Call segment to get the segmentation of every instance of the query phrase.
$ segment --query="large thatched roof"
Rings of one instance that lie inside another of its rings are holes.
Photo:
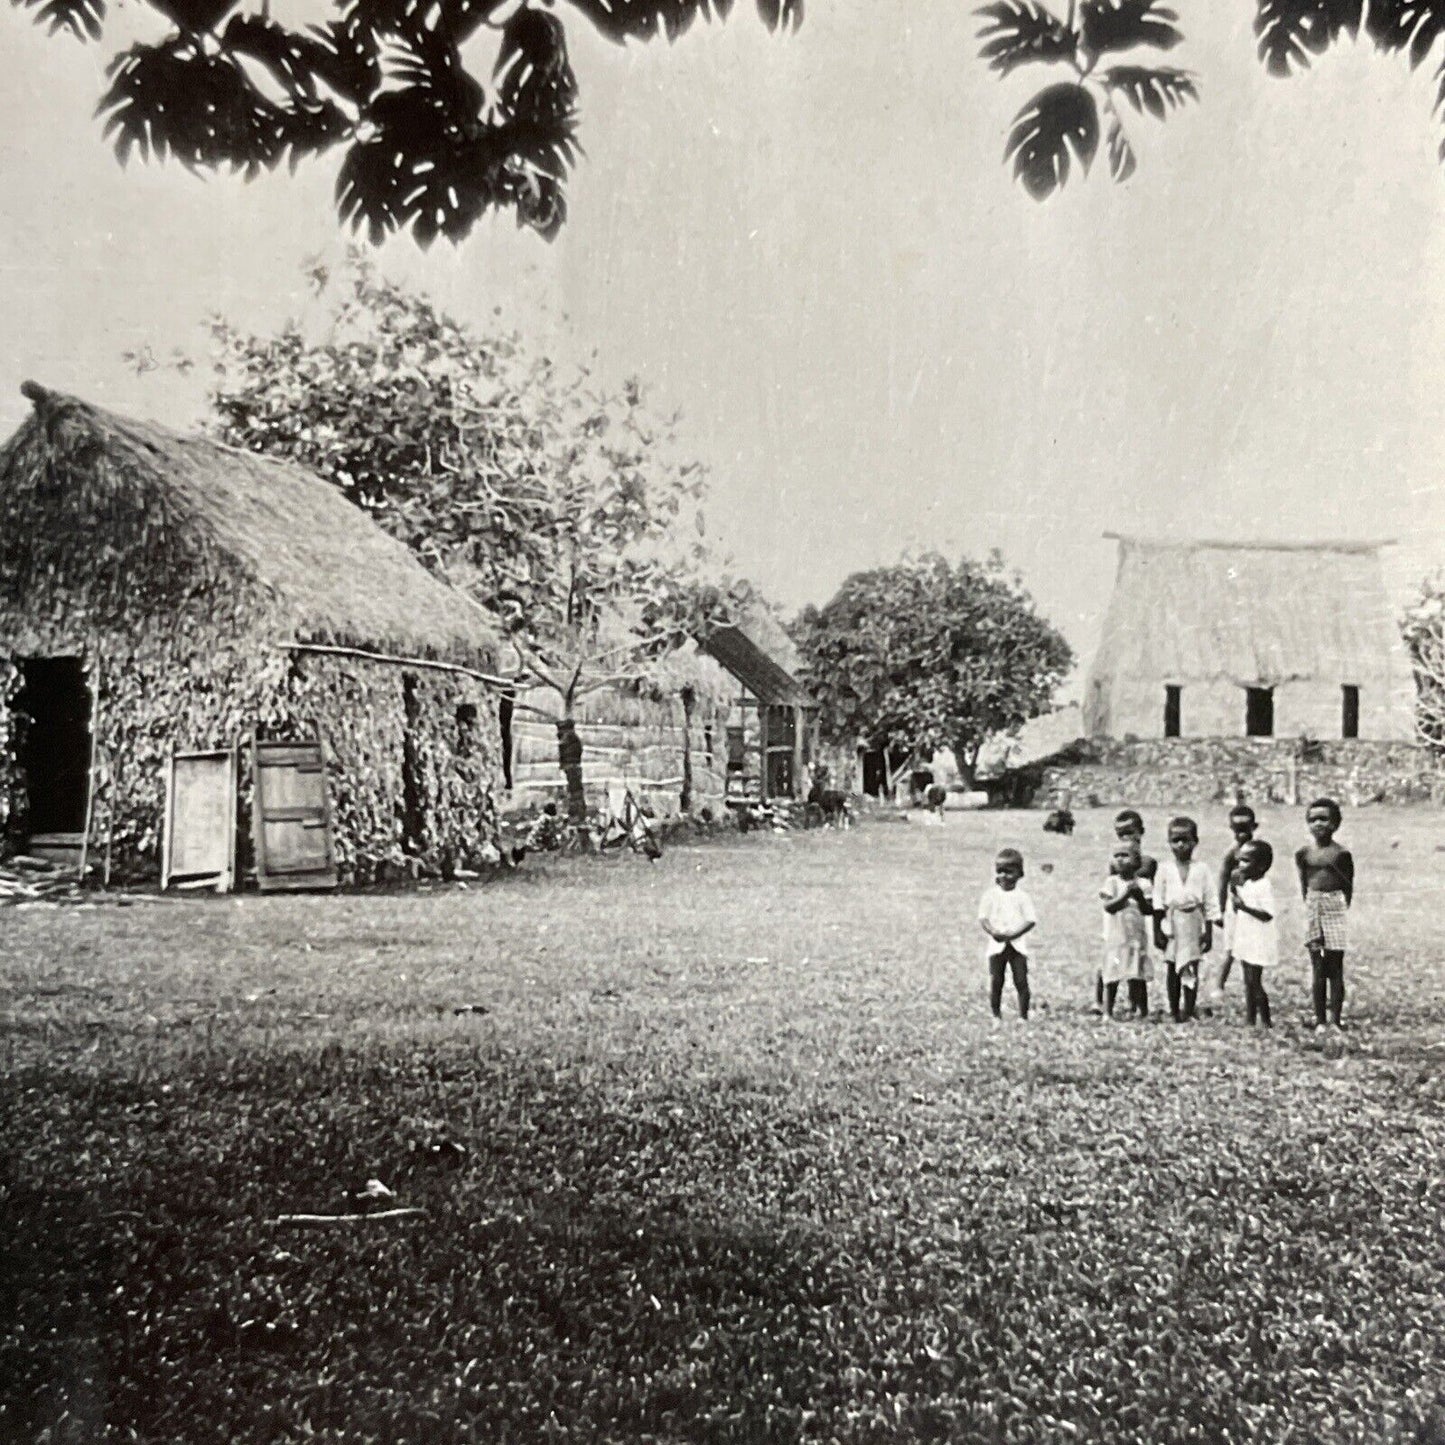
[[[279,634],[257,641],[329,643],[451,661],[495,671],[499,648],[491,624],[471,603],[426,571],[403,545],[387,535],[328,483],[299,467],[115,415],[87,403],[28,383],[23,389],[36,409],[0,452],[0,523],[7,535],[6,566],[17,589],[26,546],[47,535],[47,566],[56,585],[83,583],[87,569],[115,568],[142,587],[146,551],[226,568],[262,598]]]
[[[1111,534],[1119,544],[1118,573],[1092,672],[1093,679],[1123,678],[1185,682],[1218,678],[1248,686],[1312,679],[1333,683],[1370,683],[1391,678],[1400,666],[1401,643],[1389,607],[1379,552],[1386,543],[1369,541],[1298,543],[1157,540]]]
[[[789,668],[789,663],[796,667],[796,649],[779,626],[768,627],[764,620],[754,618],[740,624],[716,628],[701,644],[703,650],[715,658],[733,677],[762,703],[806,707],[814,706],[813,700]]]

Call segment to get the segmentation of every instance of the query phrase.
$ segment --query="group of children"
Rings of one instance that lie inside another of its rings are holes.
[[[1103,913],[1103,960],[1096,977],[1095,1012],[1116,1019],[1120,984],[1126,985],[1127,1017],[1147,1018],[1155,954],[1162,960],[1170,1016],[1179,1023],[1195,1018],[1204,975],[1213,970],[1221,991],[1237,961],[1243,975],[1247,1023],[1271,1027],[1270,1000],[1264,984],[1267,972],[1279,962],[1276,903],[1270,876],[1275,854],[1268,843],[1258,837],[1254,810],[1240,803],[1228,815],[1234,842],[1217,873],[1195,855],[1200,837],[1194,819],[1182,816],[1170,820],[1167,836],[1169,856],[1161,862],[1143,852],[1144,823],[1139,813],[1129,808],[1117,814],[1110,868],[1099,894]],[[1343,815],[1336,800],[1320,797],[1305,810],[1309,841],[1294,855],[1305,909],[1305,945],[1311,964],[1316,1031],[1342,1027],[1347,912],[1353,899],[1354,865],[1351,853],[1334,840]],[[1005,848],[995,858],[994,885],[984,893],[977,916],[987,939],[991,1013],[999,1019],[1006,976],[1012,974],[1021,1018],[1028,1018],[1030,997],[1026,938],[1038,924],[1032,900],[1022,886],[1025,864],[1018,849]],[[1222,954],[1217,971],[1208,967]]]

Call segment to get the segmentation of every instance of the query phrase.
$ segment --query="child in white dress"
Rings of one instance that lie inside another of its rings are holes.
[[[1106,1016],[1113,1019],[1119,983],[1129,984],[1130,1017],[1147,1017],[1147,982],[1153,975],[1149,954],[1147,921],[1151,908],[1151,885],[1142,875],[1142,858],[1136,841],[1121,838],[1112,852],[1111,870],[1102,887],[1104,960],[1101,972],[1104,989],[1104,1008]]]
[[[1171,857],[1160,862],[1154,885],[1153,904],[1156,944],[1166,960],[1166,985],[1171,1015],[1177,1021],[1189,1021],[1195,1014],[1201,964],[1213,945],[1213,927],[1222,920],[1215,870],[1194,856],[1198,841],[1197,824],[1189,817],[1177,817],[1169,823],[1168,840]]]
[[[1245,983],[1247,1021],[1252,1027],[1257,1022],[1267,1029],[1271,1027],[1270,1004],[1264,985],[1265,972],[1278,962],[1275,898],[1267,875],[1273,861],[1273,852],[1268,843],[1255,839],[1242,844],[1228,888],[1229,906],[1233,916],[1232,943],[1233,955],[1242,967]]]

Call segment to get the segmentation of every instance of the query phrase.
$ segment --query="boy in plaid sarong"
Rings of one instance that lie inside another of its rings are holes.
[[[1327,1021],[1339,1030],[1344,997],[1344,955],[1347,944],[1347,912],[1352,903],[1354,884],[1354,856],[1334,840],[1342,821],[1342,812],[1336,800],[1321,797],[1309,805],[1305,820],[1313,842],[1297,850],[1296,860],[1306,912],[1305,946],[1311,958],[1313,999],[1317,1033],[1325,1030]]]

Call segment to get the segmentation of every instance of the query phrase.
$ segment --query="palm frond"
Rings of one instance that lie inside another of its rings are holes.
[[[1110,92],[1123,95],[1136,110],[1163,120],[1170,109],[1182,106],[1189,100],[1199,100],[1197,81],[1189,72],[1171,68],[1155,68],[1139,66],[1118,66],[1098,73],[1098,79]]]
[[[1272,75],[1287,76],[1297,69],[1307,68],[1313,58],[1321,55],[1342,35],[1356,36],[1361,20],[1362,0],[1258,0],[1254,26],[1260,58]]]
[[[1035,0],[997,0],[976,12],[985,20],[978,37],[983,43],[979,56],[994,70],[1006,75],[1024,64],[1037,63],[1071,62],[1075,54],[1078,39],[1060,20]]]
[[[1176,24],[1178,17],[1175,11],[1156,0],[1083,0],[1079,14],[1083,49],[1094,56],[1146,46],[1169,50],[1184,38]]]
[[[1137,160],[1131,144],[1117,116],[1111,116],[1106,136],[1106,144],[1111,177],[1117,183],[1121,183],[1133,175],[1137,167]]]
[[[33,10],[36,22],[47,26],[51,35],[63,29],[82,41],[86,39],[100,40],[106,9],[105,0],[15,0],[16,5]]]
[[[1081,85],[1065,82],[1046,87],[1016,117],[1006,146],[1005,161],[1012,161],[1015,175],[1035,200],[1045,199],[1067,182],[1074,158],[1086,173],[1097,151],[1100,137],[1099,113],[1093,95]]]

